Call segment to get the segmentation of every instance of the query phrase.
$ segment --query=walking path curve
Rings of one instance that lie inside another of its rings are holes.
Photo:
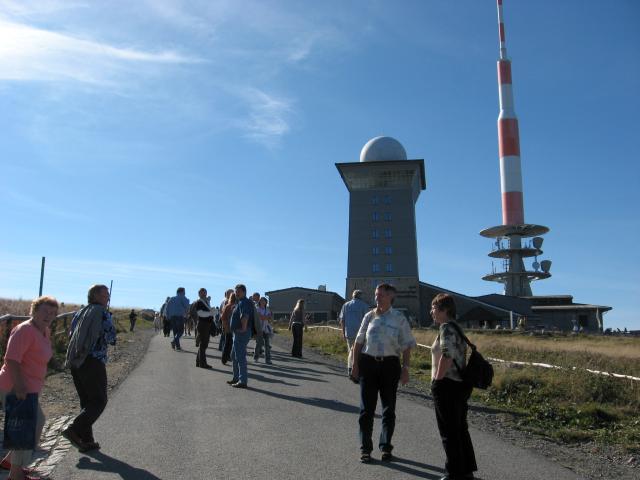
[[[213,370],[195,368],[195,346],[192,338],[183,339],[183,352],[170,350],[168,339],[159,334],[151,340],[147,354],[112,397],[104,413],[95,426],[96,437],[103,447],[98,453],[82,454],[72,449],[51,474],[54,480],[93,479],[155,480],[186,479],[372,479],[441,478],[444,458],[432,408],[402,396],[398,398],[396,431],[394,439],[396,462],[379,463],[379,453],[374,451],[374,463],[366,465],[359,464],[358,435],[359,389],[346,379],[344,369],[323,363],[318,355],[296,360],[278,347],[274,347],[274,365],[249,362],[249,390],[230,388],[225,381],[231,378],[231,368],[220,363],[220,354],[211,343],[208,354]],[[578,479],[573,472],[533,452],[516,447],[491,435],[471,428],[479,469],[476,479]],[[380,421],[377,417],[374,430],[374,446],[380,429]]]

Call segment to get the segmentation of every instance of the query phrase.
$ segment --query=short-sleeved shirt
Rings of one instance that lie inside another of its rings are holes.
[[[344,324],[345,337],[350,338],[355,338],[358,333],[360,326],[365,315],[370,309],[369,305],[359,298],[355,298],[352,300],[345,303],[342,307],[339,317]]]
[[[0,370],[0,390],[8,392],[14,388],[13,380],[7,366],[7,360],[13,360],[20,364],[25,386],[28,393],[40,393],[46,376],[48,362],[52,356],[52,350],[49,330],[47,329],[45,335],[28,320],[19,324],[12,330],[8,342],[3,366]]]
[[[366,314],[363,320],[359,331],[355,341],[359,344],[365,344],[361,352],[373,356],[400,356],[405,349],[416,347],[416,341],[412,334],[409,322],[406,318],[400,311],[391,308],[382,314],[378,314],[375,309]]]
[[[253,318],[254,312],[254,303],[245,297],[240,299],[236,305],[231,316],[230,328],[232,332],[238,330],[242,330],[241,318],[246,316],[248,319],[247,325],[250,326]]]
[[[436,369],[441,357],[452,358],[462,370],[466,364],[466,350],[467,346],[464,340],[453,326],[449,322],[440,325],[438,335],[432,345],[432,379],[435,379]],[[443,377],[458,381],[463,381],[455,364],[452,364]]]

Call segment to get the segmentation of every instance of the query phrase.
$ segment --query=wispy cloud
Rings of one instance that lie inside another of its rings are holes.
[[[247,118],[237,123],[239,128],[244,131],[244,135],[249,138],[267,146],[274,146],[280,137],[289,132],[290,128],[289,119],[293,112],[292,101],[288,99],[269,94],[259,89],[250,87],[240,92],[241,97],[246,103],[248,110]]]
[[[140,63],[151,64],[185,64],[202,62],[201,58],[185,55],[173,50],[163,50],[155,52],[115,46],[85,38],[80,38],[0,18],[0,61],[4,67],[0,71],[0,80],[51,82],[59,82],[72,81],[84,84],[104,86],[116,86],[131,78],[130,74],[138,68]]]
[[[78,221],[85,221],[89,220],[89,217],[69,210],[57,207],[50,202],[46,203],[29,196],[21,192],[9,190],[4,190],[4,196],[16,207],[40,214],[48,215],[62,219]]]

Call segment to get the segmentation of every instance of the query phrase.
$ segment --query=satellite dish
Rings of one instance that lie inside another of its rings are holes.
[[[540,263],[536,261],[534,261],[532,265],[532,266],[536,272],[538,271],[540,267]]]
[[[534,237],[532,240],[532,241],[534,248],[539,249],[541,248],[544,240],[542,237]]]
[[[552,263],[550,260],[542,260],[544,261],[540,262],[540,265],[544,273],[549,273],[550,268]]]

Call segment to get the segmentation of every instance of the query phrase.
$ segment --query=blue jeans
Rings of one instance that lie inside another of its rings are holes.
[[[172,316],[170,319],[174,337],[172,342],[176,348],[180,348],[180,339],[184,332],[184,317]]]
[[[233,368],[233,378],[239,382],[247,385],[248,378],[246,352],[247,354],[247,346],[251,337],[251,330],[248,328],[246,332],[234,331],[233,334],[233,344],[231,356]]]

